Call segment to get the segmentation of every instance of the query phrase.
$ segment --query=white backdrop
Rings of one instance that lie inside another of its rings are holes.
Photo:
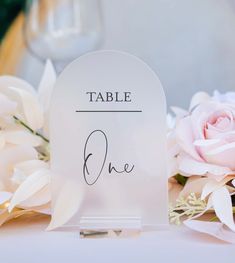
[[[124,50],[134,54],[145,60],[158,74],[164,86],[167,95],[168,105],[178,105],[187,106],[190,98],[193,93],[198,90],[204,90],[211,91],[215,89],[224,90],[233,90],[235,87],[235,0],[101,0],[105,32],[105,38],[102,48],[107,49],[115,49]],[[22,76],[34,83],[38,82],[42,66],[26,54],[23,64],[19,68],[18,75]]]

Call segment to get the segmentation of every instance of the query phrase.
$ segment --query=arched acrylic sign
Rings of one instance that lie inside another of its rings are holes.
[[[101,51],[87,54],[74,61],[62,72],[57,81],[51,103],[50,125],[51,157],[51,165],[54,175],[52,180],[53,188],[53,213],[52,220],[55,227],[65,223],[87,229],[157,228],[167,224],[167,189],[166,154],[166,106],[164,92],[158,77],[146,64],[136,57],[125,53],[114,51]],[[59,212],[64,212],[64,217],[56,222]]]

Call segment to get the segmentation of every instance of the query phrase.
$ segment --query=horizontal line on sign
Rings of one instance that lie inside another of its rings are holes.
[[[123,112],[138,113],[143,111],[141,110],[76,110],[76,112],[89,112],[87,113],[92,112],[121,112],[125,113]]]

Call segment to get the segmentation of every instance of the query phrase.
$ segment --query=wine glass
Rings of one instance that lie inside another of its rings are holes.
[[[46,59],[51,59],[55,66],[57,73],[59,73],[70,61],[87,52],[97,49],[101,43],[102,37],[102,20],[99,0],[26,0],[26,16],[24,28],[23,30],[26,44],[30,52],[44,63]]]

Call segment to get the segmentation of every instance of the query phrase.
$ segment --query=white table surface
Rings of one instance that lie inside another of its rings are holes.
[[[29,262],[52,263],[69,262],[67,263],[106,262],[112,263],[121,262],[136,263],[140,262],[149,263],[170,263],[177,262],[181,263],[188,262],[192,263],[195,262],[199,263],[208,262],[219,263],[235,262],[235,245],[228,244],[203,234],[194,232],[183,226],[170,226],[169,230],[142,233],[139,237],[133,238],[120,238],[80,239],[78,233],[71,231],[58,231],[46,232],[45,229],[49,221],[47,217],[36,218],[12,221],[0,228],[0,263],[6,263],[17,262],[22,263]]]

